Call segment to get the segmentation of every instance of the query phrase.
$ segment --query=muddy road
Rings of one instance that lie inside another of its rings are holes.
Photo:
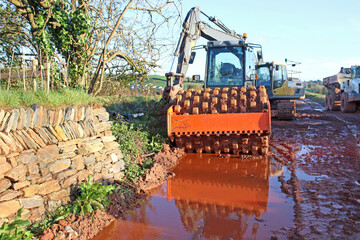
[[[278,233],[288,237],[295,237],[309,239],[360,239],[360,159],[359,155],[360,125],[360,112],[352,114],[346,113],[325,111],[321,104],[306,100],[296,102],[300,113],[296,121],[287,122],[279,121],[274,121],[271,148],[271,157],[284,164],[290,172],[290,177],[283,176],[278,179],[282,182],[282,189],[288,197],[293,199],[294,227],[281,229]]]
[[[242,159],[238,157],[222,157],[206,154],[186,154],[174,171],[176,175],[166,183],[153,190],[147,201],[136,210],[127,214],[124,219],[117,220],[99,234],[95,239],[360,239],[360,166],[359,161],[360,113],[346,114],[339,112],[327,112],[320,104],[307,100],[297,101],[298,117],[293,121],[283,121],[273,120],[270,154],[264,158]]]

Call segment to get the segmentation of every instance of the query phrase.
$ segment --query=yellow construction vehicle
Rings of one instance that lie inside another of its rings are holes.
[[[199,7],[195,7],[190,10],[185,19],[179,41],[174,55],[178,57],[176,73],[171,72],[166,74],[167,80],[167,86],[164,91],[163,99],[175,104],[168,109],[167,118],[168,135],[177,145],[189,152],[206,152],[244,154],[268,154],[269,136],[271,132],[271,114],[269,100],[264,86],[256,87],[256,74],[255,66],[262,58],[262,52],[261,45],[246,43],[247,34],[240,35],[229,29],[215,17],[210,17],[202,13],[221,30],[214,29],[200,19],[201,12]],[[196,41],[201,37],[209,40],[204,47],[207,53],[204,89],[198,90],[189,89],[187,91],[183,89],[183,82],[189,65],[193,62],[195,55],[193,51]]]
[[[284,119],[289,120],[294,118],[296,111],[296,107],[295,103],[290,100],[299,99],[304,96],[304,86],[302,82],[297,78],[289,77],[288,74],[287,64],[274,62],[267,62],[265,63],[260,63],[256,65],[256,71],[258,78],[256,85],[259,86],[265,86],[270,101],[271,107],[271,112],[273,117],[277,117],[279,119]]]

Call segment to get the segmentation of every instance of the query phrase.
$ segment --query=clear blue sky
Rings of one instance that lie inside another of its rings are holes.
[[[190,8],[197,6],[209,16],[217,16],[226,26],[240,34],[246,32],[248,36],[248,42],[259,43],[263,46],[263,54],[265,61],[273,61],[284,62],[285,58],[301,62],[300,68],[302,80],[316,80],[337,73],[341,66],[347,67],[360,64],[360,0],[284,0],[250,0],[246,1],[238,0],[193,0],[183,0],[182,13],[184,18]],[[204,76],[204,54],[197,53],[195,63],[189,70],[187,75],[199,74]],[[165,62],[163,66],[165,72],[169,70],[170,64]],[[199,45],[206,41],[198,41]],[[204,21],[208,22],[207,18],[203,17]]]

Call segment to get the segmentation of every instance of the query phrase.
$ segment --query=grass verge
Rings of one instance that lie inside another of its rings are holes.
[[[98,99],[87,94],[85,91],[79,90],[61,89],[63,90],[55,90],[48,93],[44,91],[37,91],[11,90],[7,91],[3,90],[0,90],[0,105],[10,107],[30,106],[35,103],[45,106],[52,107],[64,105],[80,105],[88,103],[93,103],[98,102]]]
[[[166,77],[164,76],[152,75],[154,76],[149,76],[149,80],[147,80],[146,79],[145,84],[147,84],[159,87],[166,87]],[[185,90],[186,89],[192,88],[195,89],[202,89],[204,85],[204,83],[202,82],[191,82],[185,81],[183,82]]]
[[[136,95],[138,96],[123,96],[117,99],[116,103],[105,104],[105,106],[108,110],[119,114],[113,119],[114,121],[112,128],[113,134],[116,138],[124,155],[125,165],[125,176],[130,182],[135,183],[138,178],[145,175],[146,171],[151,167],[153,163],[152,159],[153,153],[159,152],[162,148],[163,144],[167,141],[166,130],[165,107],[155,101],[155,96]]]
[[[310,99],[315,102],[324,103],[325,101],[325,96],[327,95],[323,94],[310,92],[307,91],[305,94],[306,98]]]

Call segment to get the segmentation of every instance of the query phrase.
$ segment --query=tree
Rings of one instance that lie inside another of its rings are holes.
[[[72,87],[77,86],[84,75],[84,70],[82,58],[86,56],[86,50],[88,35],[91,29],[90,20],[90,16],[87,10],[88,6],[86,1],[78,0],[71,0],[71,2],[64,0],[7,0],[16,7],[16,13],[26,19],[29,26],[28,29],[30,33],[32,42],[37,49],[40,60],[46,56],[47,59],[55,57],[61,64],[64,70],[64,74],[65,82]],[[68,81],[68,72],[70,77],[72,81]]]
[[[143,0],[95,0],[90,8],[90,13],[95,24],[93,31],[91,41],[92,44],[90,57],[95,63],[94,73],[89,86],[89,93],[96,94],[100,91],[105,77],[112,79],[131,81],[129,78],[142,80],[151,70],[156,67],[161,54],[171,42],[172,38],[169,30],[173,27],[178,20],[180,15],[177,6],[178,4],[165,0],[155,1]],[[121,8],[121,11],[116,10]]]
[[[155,68],[161,54],[171,42],[171,35],[169,31],[176,23],[180,15],[176,4],[167,0],[91,0],[87,1],[81,0],[7,0],[16,7],[17,13],[27,20],[29,33],[33,43],[37,48],[40,57],[55,58],[61,64],[66,84],[72,87],[79,87],[88,88],[90,94],[97,94],[101,89],[105,78],[116,80],[123,79],[127,80],[136,78],[141,80],[151,69]],[[86,80],[91,77],[90,84]]]
[[[35,47],[32,43],[32,39],[24,20],[24,18],[18,13],[14,7],[7,2],[0,2],[0,55],[0,59],[4,64],[5,66],[9,66],[11,61],[18,62],[20,61],[19,56],[22,51],[22,46],[27,48],[34,53],[34,51],[36,52]]]

